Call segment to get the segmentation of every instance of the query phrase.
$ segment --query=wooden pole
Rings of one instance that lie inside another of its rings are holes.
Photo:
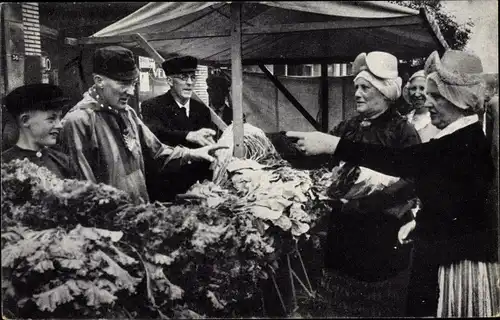
[[[323,132],[328,132],[328,122],[329,118],[328,103],[329,97],[328,76],[327,71],[328,73],[328,66],[326,63],[322,63],[321,66],[321,105],[320,103],[321,111],[321,128]]]
[[[241,3],[233,2],[230,4],[231,12],[231,64],[232,82],[231,87],[232,91],[233,123],[234,149],[234,156],[240,158],[244,157],[244,147],[243,143],[244,131],[243,125],[242,90],[242,64],[241,41],[242,38],[241,33]]]

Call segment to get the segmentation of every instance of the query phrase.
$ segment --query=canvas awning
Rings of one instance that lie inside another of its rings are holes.
[[[381,1],[258,1],[254,2],[242,2],[241,10],[242,38],[242,64],[268,64],[289,63],[350,62],[359,52],[379,50],[390,52],[401,59],[428,56],[433,50],[441,50],[447,46],[438,29],[426,13]],[[230,2],[151,2],[135,12],[85,39],[81,39],[81,43],[107,43],[118,42],[133,49],[139,47],[131,35],[140,33],[164,58],[170,55],[190,55],[198,58],[205,65],[229,65],[231,61],[231,44],[229,40],[231,28]]]
[[[351,62],[360,52],[383,51],[391,53],[400,59],[408,59],[427,56],[434,50],[443,51],[447,45],[436,24],[424,9],[418,11],[381,1],[258,1],[242,2],[152,2],[91,36],[77,40],[79,45],[99,45],[116,43],[128,47],[137,53],[150,55],[158,62],[175,55],[189,55],[198,58],[203,65],[231,65],[232,78],[233,125],[235,144],[235,156],[243,157],[242,82],[242,64],[259,64],[263,70],[265,64],[283,64],[326,63]],[[322,71],[322,77],[326,80],[326,71]],[[327,110],[327,105],[323,105],[323,110]],[[308,114],[302,113],[307,118]]]

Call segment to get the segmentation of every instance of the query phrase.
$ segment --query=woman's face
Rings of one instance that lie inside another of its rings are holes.
[[[363,78],[358,78],[355,82],[355,91],[356,111],[361,114],[368,117],[374,115],[379,114],[386,110],[389,106],[386,97],[367,80]]]
[[[427,92],[425,106],[429,111],[432,124],[439,129],[443,129],[456,120],[461,117],[461,115],[455,106],[437,92],[431,91],[432,92]]]
[[[408,91],[410,102],[415,109],[420,109],[424,106],[426,98],[425,93],[425,78],[421,77],[415,77],[410,83],[408,89]]]

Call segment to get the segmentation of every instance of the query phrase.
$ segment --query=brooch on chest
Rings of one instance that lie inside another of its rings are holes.
[[[123,135],[124,141],[127,148],[130,152],[133,152],[135,145],[135,138],[130,130],[126,130],[124,134]]]
[[[360,122],[360,126],[363,127],[369,127],[371,125],[371,121],[367,120],[364,120]]]

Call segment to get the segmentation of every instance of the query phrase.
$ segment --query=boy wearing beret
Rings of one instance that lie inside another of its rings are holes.
[[[163,94],[145,101],[141,105],[141,110],[144,122],[162,142],[173,146],[180,145],[192,148],[214,144],[214,139],[216,132],[211,120],[209,109],[200,102],[191,98],[195,83],[196,77],[195,73],[198,63],[196,58],[189,56],[180,56],[164,61],[162,64],[170,90]],[[176,194],[185,192],[194,182],[212,178],[212,173],[207,163],[194,163],[180,168],[172,168],[162,173],[155,172],[152,168],[146,167],[148,187],[152,199],[162,201],[171,201]]]
[[[129,97],[133,95],[139,74],[132,51],[119,46],[110,46],[96,50],[93,59],[93,75],[94,85],[83,95],[83,99],[69,111],[65,117],[61,136],[63,145],[77,165],[84,177],[93,182],[108,184],[129,193],[136,202],[149,201],[145,175],[145,166],[155,166],[159,172],[170,166],[179,167],[193,160],[214,161],[210,153],[222,147],[214,145],[193,149],[178,146],[174,148],[162,143],[141,120],[128,104]]]
[[[62,91],[59,87],[49,84],[31,84],[16,88],[5,97],[5,105],[7,110],[16,120],[19,135],[15,145],[2,153],[2,162],[6,163],[16,159],[22,160],[26,158],[37,165],[46,167],[61,179],[68,178],[77,178],[78,176],[76,169],[72,164],[68,156],[52,148],[57,144],[57,139],[60,133],[62,127],[61,123],[62,109],[67,99],[63,97]]]

